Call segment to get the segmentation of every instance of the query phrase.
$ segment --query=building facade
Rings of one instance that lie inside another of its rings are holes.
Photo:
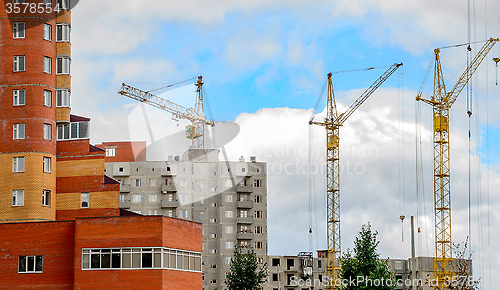
[[[106,151],[90,144],[90,119],[71,114],[70,104],[71,82],[70,68],[71,58],[70,32],[71,28],[71,14],[68,1],[0,0],[0,134],[0,289],[200,289],[202,285],[201,259],[202,245],[202,223],[168,217],[146,217],[120,210],[120,183],[104,175]],[[56,4],[60,11],[54,11]]]
[[[120,207],[142,215],[159,215],[191,220],[203,223],[203,258],[204,290],[224,289],[225,274],[230,270],[230,260],[233,255],[234,247],[238,246],[249,249],[254,249],[260,262],[264,263],[267,257],[267,170],[265,162],[246,162],[242,159],[238,162],[219,161],[219,150],[190,149],[182,156],[172,156],[166,161],[130,162],[109,162],[115,158],[123,158],[117,155],[120,150],[121,145],[117,142],[112,144],[106,143],[96,145],[108,151],[113,147],[115,156],[108,156],[106,160],[106,174],[120,183]],[[138,153],[146,150],[137,148]],[[129,146],[126,141],[122,146]]]

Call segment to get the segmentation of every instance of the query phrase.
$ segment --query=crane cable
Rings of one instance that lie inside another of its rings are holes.
[[[399,144],[399,177],[398,175],[399,183],[399,217],[401,221],[401,239],[404,243],[404,223],[405,215],[404,217],[405,207],[405,179],[404,160],[405,156],[404,145],[404,137],[405,133],[404,126],[404,116],[405,118],[404,109],[405,111],[404,104],[403,87],[404,83],[403,74],[403,68],[398,73],[398,122]]]
[[[170,84],[166,86],[151,90],[145,92],[147,92],[148,93],[160,90],[167,88],[168,88],[181,84],[188,82],[192,80],[198,79],[199,76],[198,76],[182,81],[172,84]]]

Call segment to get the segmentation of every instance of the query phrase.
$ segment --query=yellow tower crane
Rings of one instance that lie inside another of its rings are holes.
[[[446,279],[452,279],[454,272],[454,259],[452,255],[451,226],[450,178],[449,137],[449,110],[462,90],[471,78],[476,70],[492,48],[499,39],[490,38],[477,53],[466,69],[453,87],[449,92],[446,91],[440,59],[440,49],[435,49],[434,66],[434,91],[430,101],[421,97],[423,86],[422,84],[415,100],[430,104],[433,108],[433,140],[434,148],[433,152],[434,166],[434,207],[435,229],[435,250],[436,254],[434,266],[434,272],[438,282],[437,289],[445,289],[447,284]],[[449,47],[457,47],[471,44],[462,44]]]
[[[207,121],[204,111],[202,90],[203,82],[202,76],[199,76],[196,85],[197,89],[196,90],[197,96],[195,106],[194,108],[187,108],[164,99],[152,94],[148,91],[144,91],[123,83],[121,88],[118,93],[124,96],[131,98],[158,108],[168,112],[172,114],[173,118],[180,119],[185,119],[191,121],[192,124],[186,127],[186,137],[192,140],[192,149],[204,149],[204,145],[205,125],[215,126],[213,121]],[[189,81],[187,80],[173,85],[175,85]]]
[[[332,73],[328,73],[327,115],[324,121],[318,122],[312,120],[308,123],[324,126],[326,129],[326,138],[327,142],[326,146],[327,180],[327,234],[328,260],[327,269],[329,281],[337,281],[339,276],[341,252],[340,212],[340,184],[339,161],[339,129],[353,112],[360,107],[363,102],[403,64],[395,63],[368,88],[363,93],[345,112],[339,115],[337,112],[337,108],[333,89],[332,78]],[[330,285],[331,290],[335,285]]]

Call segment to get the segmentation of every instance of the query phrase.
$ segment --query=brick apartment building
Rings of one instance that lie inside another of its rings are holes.
[[[71,46],[70,42],[71,12],[67,9],[57,12],[41,9],[50,6],[55,7],[56,1],[20,1],[0,0],[0,11],[0,289],[200,289],[202,285],[201,259],[202,245],[202,224],[190,221],[160,216],[143,216],[120,210],[120,184],[104,175],[106,151],[90,144],[89,135],[90,119],[71,114],[70,102],[71,96]],[[13,3],[38,8],[16,11]],[[61,8],[69,7],[61,1],[57,1]]]

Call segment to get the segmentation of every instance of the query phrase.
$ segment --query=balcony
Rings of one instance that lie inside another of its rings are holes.
[[[238,185],[240,184],[236,185],[236,192],[248,193],[252,193],[253,191],[253,187],[251,186],[246,185],[248,186]]]
[[[239,200],[237,202],[237,207],[240,208],[246,208],[248,209],[253,208],[253,203],[252,201],[244,200],[243,201]]]
[[[249,240],[253,239],[253,233],[250,231],[241,231],[237,233],[237,239],[240,240]]]
[[[128,201],[120,201],[120,208],[125,209],[127,209],[131,207],[131,203],[129,199]]]
[[[161,168],[160,173],[161,171],[161,176],[167,177],[169,176],[173,176],[177,175],[171,170],[168,170],[165,168]]]
[[[130,185],[120,185],[120,192],[123,193],[130,193]]]
[[[175,208],[179,206],[179,204],[178,200],[171,200],[173,201],[166,200],[162,200],[162,204],[161,207],[164,208]]]
[[[242,224],[252,224],[254,219],[253,217],[237,217],[237,223]]]
[[[176,186],[172,184],[173,185],[162,184],[161,189],[162,192],[176,192],[177,190],[176,191]]]

